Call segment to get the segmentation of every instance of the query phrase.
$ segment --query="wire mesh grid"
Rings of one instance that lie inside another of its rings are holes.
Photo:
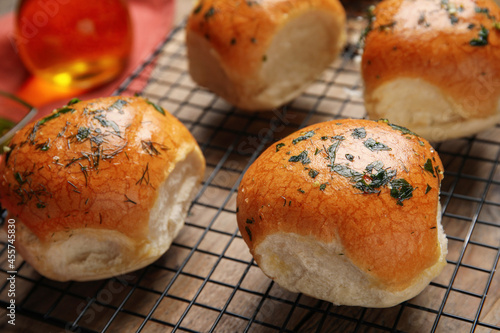
[[[360,118],[365,116],[359,70],[359,56],[353,42],[342,55],[304,94],[285,107],[268,113],[246,113],[232,107],[221,99],[193,83],[188,75],[183,26],[175,29],[157,50],[118,90],[117,94],[130,95],[138,93],[161,105],[181,120],[191,131],[201,146],[207,161],[207,170],[202,188],[194,199],[185,226],[166,254],[152,265],[138,271],[106,280],[91,282],[55,282],[39,276],[26,262],[17,257],[16,296],[17,332],[54,332],[67,331],[90,332],[244,332],[478,332],[500,331],[500,276],[494,274],[500,254],[500,126],[495,127],[474,137],[449,141],[436,145],[445,167],[445,176],[441,190],[442,219],[449,243],[448,263],[443,272],[418,296],[395,307],[384,309],[338,306],[303,295],[289,292],[281,288],[262,273],[253,261],[237,229],[235,215],[236,190],[243,172],[260,153],[273,142],[307,125],[337,118]],[[0,260],[0,327],[8,331],[6,312],[9,300],[8,293],[7,244],[4,236],[1,241]],[[350,40],[355,41],[360,29],[359,19],[349,19]]]

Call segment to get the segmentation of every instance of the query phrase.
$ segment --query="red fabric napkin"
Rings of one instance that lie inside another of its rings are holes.
[[[125,80],[158,45],[166,36],[169,32],[173,23],[175,0],[129,0],[130,11],[134,32],[133,48],[129,63],[122,75],[113,81],[95,90],[73,97],[77,97],[83,100],[92,98],[108,96]],[[32,79],[17,55],[14,40],[14,12],[0,17],[0,89],[15,94]],[[39,108],[38,118],[46,115],[56,108],[61,106],[69,100],[66,96],[64,99],[50,103]]]

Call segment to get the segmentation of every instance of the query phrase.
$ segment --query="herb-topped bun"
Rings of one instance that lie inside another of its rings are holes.
[[[81,102],[71,103],[48,116],[31,124],[15,135],[0,166],[0,199],[2,205],[16,222],[16,246],[23,257],[42,275],[58,281],[75,280],[83,281],[105,278],[138,269],[154,261],[166,251],[183,224],[193,194],[202,178],[205,162],[197,143],[189,132],[178,120],[158,106],[142,98],[133,97],[110,97]]]
[[[389,307],[416,296],[446,265],[447,242],[440,221],[439,193],[443,167],[438,155],[426,140],[401,127],[383,121],[355,120],[335,120],[310,126],[283,139],[267,149],[250,167],[241,181],[237,199],[237,218],[240,231],[257,263],[264,273],[288,290],[302,293],[340,305],[351,305],[371,307]]]
[[[197,3],[190,16],[187,25],[187,49],[190,73],[193,80],[217,94],[239,108],[250,110],[262,110],[271,109],[286,103],[299,95],[322,71],[326,69],[339,53],[345,41],[345,11],[338,0],[294,0],[286,1],[264,0],[204,0]]]
[[[442,140],[470,135],[492,126],[500,120],[500,53],[497,48],[500,42],[500,9],[492,0],[461,0],[453,1],[429,0],[386,0],[377,5],[373,13],[366,37],[362,63],[362,73],[365,89],[365,103],[369,116],[374,119],[385,118],[412,129],[417,133],[430,140]]]

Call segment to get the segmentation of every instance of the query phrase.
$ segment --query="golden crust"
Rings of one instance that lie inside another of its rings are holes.
[[[285,138],[269,148],[253,163],[244,176],[239,188],[237,201],[238,209],[237,219],[241,233],[251,252],[269,235],[281,232],[315,237],[318,241],[327,242],[339,241],[345,249],[345,255],[360,269],[373,278],[373,282],[393,290],[401,290],[409,286],[421,272],[435,264],[441,256],[437,230],[438,199],[443,167],[437,154],[426,140],[382,121],[378,122],[363,120],[336,120],[310,126]],[[375,174],[379,175],[384,186],[361,187],[364,184],[373,184]],[[373,147],[372,139],[385,145],[378,148],[391,150],[371,151],[367,146]],[[382,162],[371,173],[366,171],[366,167],[376,161]],[[405,179],[414,191],[403,193],[408,187],[399,187],[403,182],[397,179]],[[331,168],[333,155],[335,171]]]
[[[277,30],[288,21],[310,9],[317,9],[338,17],[342,27],[345,20],[345,11],[338,0],[284,0],[274,1],[236,0],[232,1],[218,0],[203,0],[196,5],[189,17],[186,28],[187,32],[197,34],[207,39],[220,57],[225,67],[237,78],[245,78],[256,74],[261,66],[269,45]]]
[[[369,96],[378,87],[384,83],[399,78],[420,78],[436,86],[458,105],[462,106],[461,116],[465,118],[476,117],[484,118],[496,114],[500,95],[500,85],[497,80],[500,75],[500,31],[494,27],[495,19],[500,17],[500,9],[492,0],[459,0],[451,2],[447,6],[438,0],[428,1],[386,0],[377,5],[374,11],[375,18],[370,31],[366,37],[362,63],[362,72],[365,88],[365,95]],[[480,37],[481,26],[488,30],[487,45],[481,46],[472,46]]]
[[[141,97],[108,97],[77,103],[55,111],[52,115],[29,125],[15,135],[10,144],[10,151],[0,164],[0,197],[3,207],[8,209],[10,216],[18,218],[42,241],[47,240],[57,232],[85,228],[115,230],[137,241],[146,237],[148,232],[149,213],[158,196],[157,189],[165,180],[173,169],[177,161],[191,151],[201,152],[191,134],[176,118]]]

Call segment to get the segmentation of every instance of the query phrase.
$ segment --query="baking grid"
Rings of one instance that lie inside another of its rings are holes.
[[[355,45],[362,25],[357,17],[349,19],[349,43],[342,56],[311,85],[304,94],[285,107],[268,113],[248,113],[235,109],[219,98],[192,82],[187,71],[183,26],[177,27],[149,59],[120,86],[117,94],[130,95],[138,93],[161,105],[181,120],[191,131],[199,143],[207,160],[207,170],[202,187],[193,202],[186,224],[168,252],[155,263],[141,270],[108,280],[60,283],[43,278],[18,256],[16,262],[17,266],[16,295],[16,332],[55,332],[68,331],[91,332],[244,332],[487,332],[500,331],[500,275],[495,273],[500,254],[500,125],[473,137],[449,141],[435,145],[446,169],[441,192],[443,223],[449,242],[448,264],[442,273],[418,297],[389,309],[374,309],[338,306],[303,295],[287,292],[265,277],[253,261],[237,229],[235,214],[235,201],[238,184],[243,172],[267,146],[302,127],[318,122],[341,118],[360,118],[365,116],[359,70],[359,55]],[[3,235],[0,244],[0,326],[3,332],[14,331],[6,322],[7,290],[7,246]]]

